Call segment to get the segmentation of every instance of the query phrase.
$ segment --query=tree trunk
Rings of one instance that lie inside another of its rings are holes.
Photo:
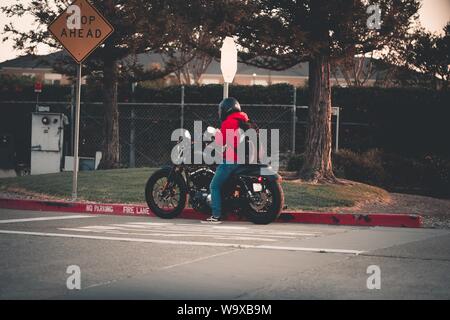
[[[314,183],[321,182],[337,182],[332,170],[331,154],[332,144],[331,121],[332,110],[331,105],[330,66],[329,57],[325,55],[319,55],[309,62],[309,84],[310,98],[308,115],[308,119],[303,166],[300,171],[300,178]]]
[[[118,73],[117,60],[106,60],[105,58],[103,72],[103,111],[104,115],[103,128],[103,135],[102,158],[98,169],[111,169],[118,168],[120,165],[119,153],[120,155],[119,132],[119,113],[117,101],[117,91]]]

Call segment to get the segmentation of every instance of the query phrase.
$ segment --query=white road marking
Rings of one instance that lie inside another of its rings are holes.
[[[274,233],[266,232],[257,232],[257,230],[250,232],[235,232],[223,230],[184,228],[160,228],[146,227],[142,225],[136,226],[137,225],[119,224],[114,224],[107,226],[88,226],[74,229],[85,229],[90,231],[105,230],[118,230],[128,232],[131,234],[143,234],[141,232],[146,232],[150,235],[156,232],[158,233],[173,234],[174,237],[177,234],[185,234],[195,236],[203,235],[212,237],[215,236],[231,236],[256,237],[278,239],[294,239],[300,236],[317,236],[317,234],[296,232],[295,234],[290,232],[286,234],[278,232]],[[60,230],[66,230],[65,228]]]
[[[31,232],[7,230],[0,230],[0,234],[10,234],[25,235],[38,236],[51,237],[74,238],[100,240],[118,241],[129,242],[156,243],[159,244],[187,245],[196,246],[223,247],[230,247],[244,249],[265,249],[270,250],[293,251],[329,253],[334,253],[358,255],[365,252],[358,250],[336,249],[320,248],[293,247],[283,246],[250,245],[231,243],[208,242],[186,241],[165,240],[153,239],[132,238],[120,237],[109,237],[101,236],[81,235],[73,234],[53,233]]]
[[[240,229],[240,230],[244,229],[248,229],[248,227],[244,227],[230,226],[213,226],[213,229],[229,229],[236,230]]]
[[[292,238],[292,236],[316,236],[322,233],[317,232],[286,232],[273,230],[261,229],[252,229],[244,228],[249,230],[237,229],[240,231],[232,234],[252,235],[256,234],[274,237]],[[184,227],[187,225],[183,225],[183,227],[178,227],[181,226],[177,224],[162,228],[158,228],[158,230],[182,232],[222,233],[226,233],[228,230],[216,229],[210,227],[212,226],[206,226],[190,225],[190,227]],[[131,230],[130,228],[153,230],[156,229],[150,225],[147,226],[143,225],[137,225],[133,223],[129,223],[125,224],[113,224],[110,226],[115,226],[121,228]],[[233,229],[229,229],[230,233]]]
[[[270,229],[252,228],[240,226],[228,226],[224,225],[218,226],[214,226],[202,224],[196,224],[192,223],[188,224],[184,223],[160,223],[132,222],[122,224],[114,224],[117,226],[122,226],[126,225],[133,226],[139,226],[141,225],[147,228],[158,227],[162,226],[171,228],[184,227],[189,227],[190,230],[197,230],[202,231],[206,230],[208,231],[212,231],[216,229],[240,229],[242,233],[246,232],[251,233],[262,233],[266,234],[268,233],[272,234],[293,235],[309,235],[313,236],[322,234],[322,232],[309,231],[307,232],[302,232],[282,231]]]
[[[274,239],[258,237],[242,236],[230,234],[231,235],[213,234],[205,234],[183,233],[164,233],[150,232],[146,233],[134,232],[129,232],[111,230],[96,230],[98,229],[91,230],[84,228],[58,228],[58,230],[66,231],[85,232],[95,232],[99,233],[104,231],[104,233],[117,234],[121,234],[141,236],[171,237],[206,237],[216,239],[238,240],[255,241],[260,241],[273,242],[278,241]],[[117,230],[122,230],[118,228],[117,228]]]
[[[89,229],[102,231],[103,230],[115,230],[119,229],[119,228],[111,226],[89,226],[87,227],[82,227],[84,230],[84,228]]]
[[[232,250],[220,253],[207,256],[199,258],[184,262],[171,265],[160,268],[159,270],[165,270],[173,268],[180,266],[189,264],[206,260],[212,258],[225,255],[238,251],[240,249],[234,249]]]
[[[0,224],[11,223],[25,222],[38,221],[61,220],[69,219],[90,218],[92,218],[96,216],[88,215],[71,215],[69,216],[63,216],[43,217],[32,218],[14,219],[0,220]]]
[[[128,224],[143,225],[160,226],[174,225],[174,223],[164,223],[148,222],[133,222]]]
[[[319,248],[312,248],[300,247],[278,246],[274,246],[260,245],[259,244],[258,249],[278,250],[295,251],[305,251],[321,253],[332,253],[351,254],[358,255],[364,253],[365,251],[356,250],[348,249],[341,249]]]

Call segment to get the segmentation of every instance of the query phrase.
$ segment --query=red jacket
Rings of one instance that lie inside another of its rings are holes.
[[[236,112],[231,114],[222,122],[220,130],[216,131],[215,139],[216,143],[221,146],[227,146],[223,156],[224,160],[228,162],[233,162],[237,163],[237,159],[238,161],[236,150],[238,146],[239,136],[238,131],[235,131],[240,128],[239,123],[241,121],[248,122],[249,118],[246,113],[242,112]],[[227,134],[230,137],[227,142]]]

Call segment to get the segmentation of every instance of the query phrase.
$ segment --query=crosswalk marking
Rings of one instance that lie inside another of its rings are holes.
[[[128,242],[140,242],[145,243],[166,244],[181,245],[198,246],[221,247],[229,247],[243,249],[260,249],[271,250],[290,251],[305,252],[328,253],[335,253],[357,255],[364,253],[364,251],[358,250],[336,249],[320,248],[295,247],[285,246],[272,246],[262,245],[242,244],[234,243],[212,242],[188,241],[168,240],[141,238],[113,237],[86,235],[74,234],[56,233],[34,232],[7,230],[0,230],[0,234],[11,234],[22,235],[37,236],[52,237],[73,238],[99,240],[119,241]]]
[[[301,237],[313,237],[318,235],[318,233],[297,232],[251,228],[243,226],[208,226],[192,224],[159,223],[137,222],[131,222],[129,223],[102,225],[95,225],[71,228],[59,228],[59,230],[66,231],[115,235],[142,236],[151,237],[181,239],[179,238],[207,238],[215,240],[231,240],[249,242],[271,242],[291,240]]]
[[[218,235],[222,234],[245,235],[256,235],[254,236],[261,235],[268,236],[276,238],[285,239],[289,239],[296,238],[292,235],[282,235],[262,233],[238,232],[232,232],[234,233],[229,232],[209,230],[183,229],[154,229],[134,228],[131,226],[126,226],[114,225],[116,230],[139,231],[147,231],[151,232],[155,231],[159,231],[167,233],[178,233],[183,232],[181,233],[203,234]],[[311,236],[311,234],[299,234],[299,236]],[[83,227],[89,229],[91,227]]]
[[[182,230],[186,230],[206,232],[224,232],[226,228],[218,228],[222,226],[217,226],[189,224],[174,224],[160,225],[154,226],[150,224],[144,225],[141,223],[133,223],[119,224],[112,224],[112,226],[122,227],[127,228],[127,227],[147,229],[151,229],[155,227],[159,229],[168,230],[175,230],[177,231]],[[254,234],[274,235],[287,236],[314,236],[322,234],[321,232],[304,232],[282,231],[277,230],[265,229],[242,227],[237,227],[239,232],[239,233]],[[234,229],[228,228],[230,232]]]
[[[113,234],[131,235],[142,236],[146,236],[169,237],[207,237],[215,239],[239,240],[250,241],[260,241],[273,242],[278,241],[275,239],[256,237],[233,235],[209,234],[180,233],[162,233],[150,232],[146,233],[138,232],[132,232],[118,231],[122,229],[112,230],[103,230],[84,228],[59,228],[59,230],[67,231],[86,232],[91,232]]]
[[[221,225],[217,226],[213,225],[198,224],[190,223],[171,223],[169,222],[165,223],[143,222],[130,222],[125,225],[140,225],[145,226],[150,228],[154,226],[161,227],[178,227],[183,226],[191,228],[197,228],[203,230],[228,229],[240,230],[250,232],[261,232],[275,234],[280,233],[278,234],[283,234],[294,235],[298,234],[302,235],[307,233],[302,232],[282,231],[272,230],[274,229],[251,228],[244,226],[235,226]],[[309,232],[307,234],[315,235],[322,234],[322,232],[307,231]]]

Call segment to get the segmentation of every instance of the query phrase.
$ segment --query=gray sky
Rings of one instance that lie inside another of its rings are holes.
[[[450,21],[450,0],[422,0],[422,7],[420,11],[420,23],[427,29],[434,32],[440,32],[447,22]],[[0,44],[0,62],[6,60],[14,58],[23,53],[13,49],[12,41],[8,41]],[[33,19],[29,16],[25,16],[20,18],[14,18],[14,22],[24,31],[38,27],[33,24]],[[3,28],[4,24],[13,21],[1,13],[0,14],[0,38],[3,38]],[[51,52],[50,48],[43,46],[39,46],[37,53],[40,54],[45,54]],[[15,3],[18,0],[1,0],[1,5],[6,5]],[[20,0],[23,2],[29,2],[32,0]]]

